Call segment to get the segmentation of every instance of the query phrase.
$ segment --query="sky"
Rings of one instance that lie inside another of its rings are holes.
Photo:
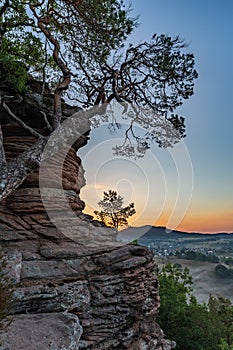
[[[86,212],[92,214],[94,210],[99,209],[97,202],[103,197],[103,191],[114,189],[125,198],[125,206],[134,201],[137,213],[128,221],[131,226],[154,225],[191,232],[233,232],[233,85],[233,2],[229,0],[220,1],[204,0],[187,1],[183,0],[132,0],[132,16],[140,15],[139,20],[140,26],[136,29],[129,40],[134,44],[149,40],[153,33],[164,34],[174,36],[178,35],[189,43],[188,51],[194,54],[196,66],[199,76],[195,83],[194,95],[188,100],[177,111],[186,118],[186,138],[171,150],[160,149],[154,144],[144,158],[139,160],[131,160],[120,157],[113,157],[112,147],[119,142],[122,137],[121,133],[112,135],[108,131],[106,125],[92,131],[90,139],[87,146],[80,150],[79,154],[83,161],[87,183],[81,191],[81,197],[86,203]]]

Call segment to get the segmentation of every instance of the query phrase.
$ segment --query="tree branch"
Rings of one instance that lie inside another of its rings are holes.
[[[1,124],[0,125],[0,192],[2,187],[2,189],[3,189],[7,180],[7,164],[4,147],[3,140],[3,136]],[[1,102],[1,95],[0,97],[0,104]]]
[[[4,148],[3,143],[3,137],[2,128],[0,124],[0,165],[1,167],[6,165],[6,160]]]
[[[2,106],[13,120],[17,121],[19,125],[30,133],[34,136],[41,139],[42,135],[32,128],[27,125],[18,117],[14,114],[4,100],[3,99]]]
[[[40,164],[42,154],[45,146],[47,142],[47,138],[42,137],[33,145],[28,149],[14,159],[9,162],[8,166],[6,179],[7,179],[6,183],[4,188],[0,189],[0,201],[1,201],[10,195],[13,191],[17,189],[31,172],[38,168]]]
[[[7,165],[5,153],[3,142],[3,135],[1,125],[0,126],[0,192],[2,187],[3,188],[5,185],[7,174]]]
[[[121,103],[122,101],[122,100],[119,95],[117,89],[117,78],[118,74],[119,73],[115,72],[113,74],[112,80],[113,78],[112,85],[113,92],[115,96],[117,102]]]
[[[44,120],[46,124],[47,129],[51,132],[53,131],[53,129],[48,120],[46,113],[44,111],[40,111],[40,112],[43,116]]]
[[[51,22],[52,17],[52,13],[48,13],[45,17],[39,17],[36,12],[35,7],[30,3],[30,8],[33,14],[38,22],[38,26],[41,31],[53,46],[54,47],[53,52],[53,58],[58,67],[61,71],[63,75],[62,81],[58,84],[54,94],[54,105],[53,124],[53,128],[56,129],[59,125],[61,121],[62,114],[61,99],[62,94],[68,87],[71,81],[71,74],[70,70],[66,64],[62,60],[59,55],[60,53],[60,45],[58,41],[50,32],[47,27]]]

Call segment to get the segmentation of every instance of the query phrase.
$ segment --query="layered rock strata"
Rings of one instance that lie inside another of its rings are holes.
[[[7,331],[1,334],[1,340],[4,345],[3,349],[19,350],[75,349],[101,350],[112,349],[154,350],[171,349],[171,343],[165,339],[162,331],[155,321],[155,316],[159,306],[158,282],[153,272],[154,268],[153,255],[146,248],[132,245],[118,247],[88,248],[73,242],[52,243],[47,240],[36,241],[14,241],[2,243],[8,255],[11,278],[18,284],[14,294],[16,298],[13,321]]]
[[[51,206],[58,214],[60,221],[58,226],[53,223],[42,202],[38,171],[33,172],[12,195],[0,203],[0,244],[8,260],[8,274],[15,284],[15,305],[10,326],[0,334],[0,350],[49,350],[67,350],[76,349],[99,350],[170,350],[173,345],[165,339],[162,331],[155,321],[155,316],[159,306],[158,283],[154,275],[153,254],[146,248],[132,245],[122,246],[116,239],[116,232],[105,227],[82,213],[84,204],[79,197],[80,189],[85,183],[81,161],[76,154],[77,149],[86,143],[87,135],[80,135],[75,144],[70,147],[63,163],[61,179],[54,177],[54,169],[60,166],[61,154],[54,155],[46,169],[48,181],[46,191],[55,191],[49,199]],[[52,113],[51,98],[47,97],[42,100],[40,95],[34,92],[26,95],[21,100],[13,99],[10,108],[28,125],[45,134],[48,126],[41,111],[45,113],[49,122]],[[35,142],[35,138],[12,120],[3,108],[1,108],[0,120],[2,127],[7,160],[12,159],[29,147]],[[70,209],[75,217],[68,223],[70,230],[67,236],[66,231],[64,207],[64,193]],[[77,110],[64,104],[63,112],[65,120]],[[58,185],[62,180],[62,194]]]
[[[17,230],[20,235],[24,231],[32,230],[42,234],[46,231],[42,229],[52,225],[41,200],[39,181],[39,169],[30,174],[20,187],[10,196],[0,204],[0,225],[5,231]],[[76,141],[75,147],[70,147],[66,155],[62,168],[60,183],[62,183],[62,194],[66,193],[66,198],[72,211],[77,215],[81,215],[85,205],[79,196],[80,190],[85,183],[84,174],[80,159],[76,153],[77,149],[87,143],[87,136],[81,134]],[[29,93],[19,98],[16,96],[15,100],[10,100],[8,103],[12,112],[16,115],[28,126],[46,136],[48,133],[48,124],[51,120],[52,110],[52,99],[49,97],[42,98],[38,93]],[[14,121],[5,110],[1,107],[0,112],[0,121],[2,126],[4,146],[7,161],[11,161],[20,154],[21,154],[36,142],[36,138],[21,126]],[[54,174],[54,168],[61,166],[60,154],[58,152],[51,160],[49,168],[46,175],[49,188],[54,189],[59,180]],[[62,212],[62,196],[57,192],[56,196],[50,197],[51,205]],[[78,109],[64,104],[63,113],[63,120],[65,120],[75,113]],[[89,130],[89,120],[84,121],[80,121],[80,123],[86,123],[85,129]],[[57,232],[57,239],[60,238],[59,232]],[[46,114],[47,122],[43,119]],[[4,96],[4,91],[0,93]]]

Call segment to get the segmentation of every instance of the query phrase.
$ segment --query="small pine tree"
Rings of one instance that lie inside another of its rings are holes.
[[[103,222],[108,226],[113,227],[118,229],[120,226],[124,226],[128,225],[128,221],[127,220],[128,218],[136,213],[136,211],[134,208],[134,203],[130,203],[127,207],[123,207],[123,197],[117,194],[117,192],[113,190],[109,190],[108,192],[104,192],[104,198],[100,201],[98,203],[102,210],[100,211],[94,211],[94,213],[97,217],[97,218]]]

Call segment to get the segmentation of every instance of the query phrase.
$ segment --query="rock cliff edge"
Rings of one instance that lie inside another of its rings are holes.
[[[77,149],[86,143],[86,135],[82,135],[69,151],[63,166],[63,186],[70,206],[77,218],[74,225],[70,223],[74,237],[67,237],[50,221],[41,201],[38,176],[38,170],[31,173],[15,192],[0,203],[0,244],[7,257],[9,274],[16,286],[15,293],[16,302],[12,322],[8,328],[1,332],[1,350],[69,350],[73,349],[104,350],[170,350],[173,344],[165,339],[162,331],[155,321],[159,305],[159,296],[158,283],[154,273],[154,264],[152,252],[144,247],[132,245],[123,245],[115,241],[116,231],[111,231],[82,213],[84,205],[78,194],[85,181],[81,161],[76,154]],[[46,129],[46,124],[41,110],[46,113],[48,120],[51,112],[48,101],[49,98],[41,100],[37,91],[30,91],[18,102],[12,101],[11,108],[26,123],[33,123],[38,130]],[[13,159],[34,143],[35,139],[9,117],[6,111],[1,108],[0,120],[2,127],[7,159]],[[74,108],[64,104],[63,109],[64,119],[76,112]],[[53,204],[61,215],[63,209],[59,195],[55,196]],[[56,181],[50,181],[51,188],[56,188]],[[54,165],[59,164],[59,155],[54,160]]]

